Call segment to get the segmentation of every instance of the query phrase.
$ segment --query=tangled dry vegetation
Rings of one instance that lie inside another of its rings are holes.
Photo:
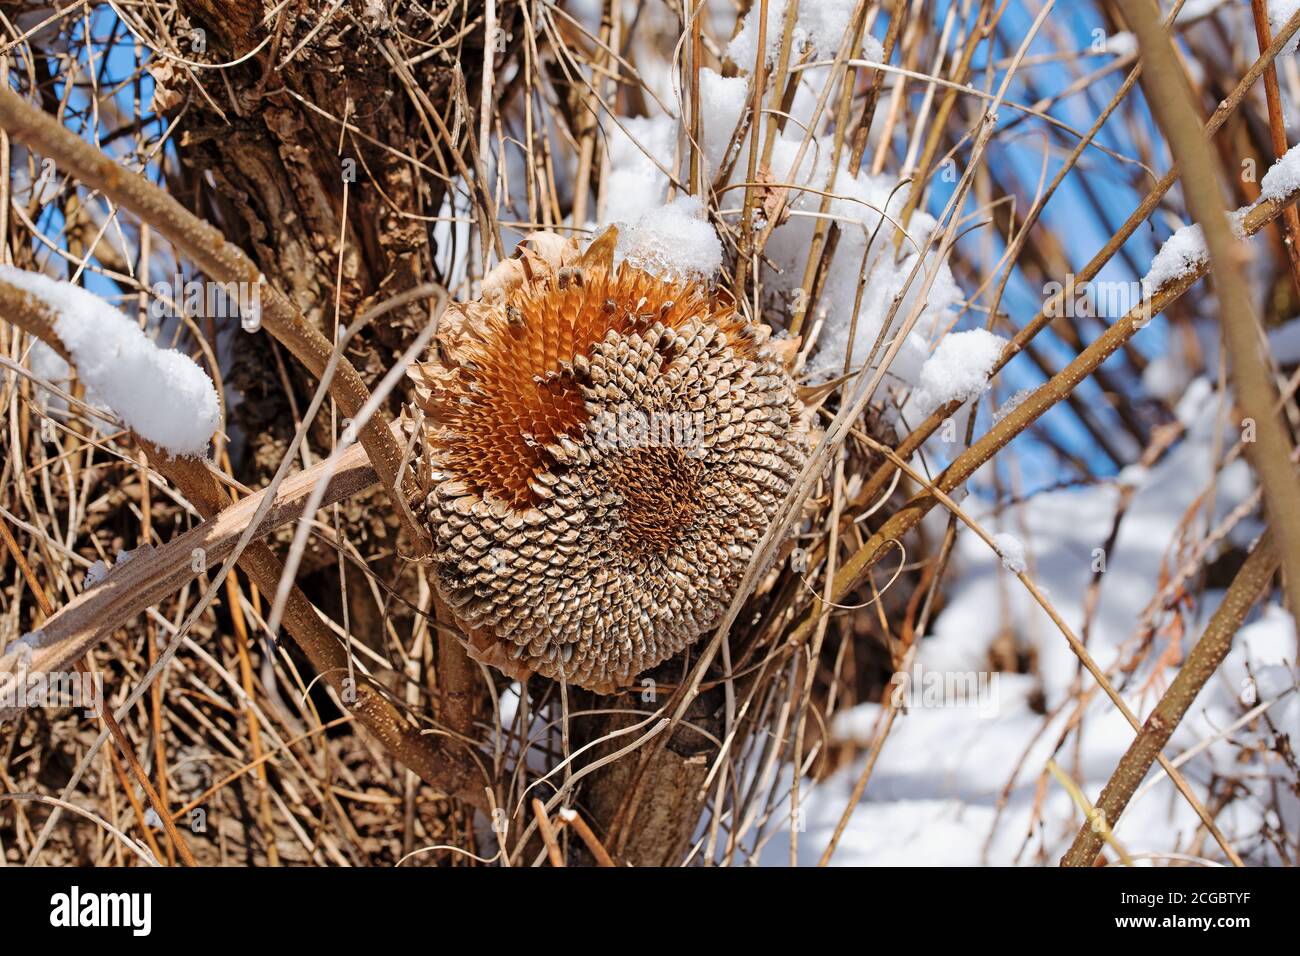
[[[1156,760],[1200,821],[1181,858],[1296,860],[1297,830],[1278,793],[1275,828],[1229,839],[1218,822],[1243,792],[1237,779],[1189,780],[1162,751],[1257,600],[1300,588],[1300,520],[1291,454],[1299,376],[1248,346],[1300,310],[1293,188],[1262,195],[1255,178],[1215,178],[1256,156],[1263,172],[1287,147],[1280,102],[1300,86],[1293,59],[1273,61],[1300,15],[1253,47],[1239,42],[1240,5],[1178,22],[1170,49],[1150,4],[895,0],[827,3],[846,29],[803,21],[814,0],[749,19],[751,60],[733,59],[750,1],[247,2],[1,2],[0,226],[5,262],[87,286],[211,374],[223,413],[207,462],[172,455],[90,401],[78,374],[57,375],[58,315],[1,283],[0,654],[38,633],[32,666],[102,674],[105,709],[24,708],[0,726],[0,856],[6,863],[292,865],[715,865],[831,859],[903,712],[889,690],[947,604],[959,531],[995,543],[984,524],[1028,497],[1026,468],[1060,486],[1103,486],[1128,464],[1156,465],[1184,438],[1176,392],[1149,390],[1155,356],[1136,337],[1157,314],[1192,372],[1232,383],[1239,410],[1259,422],[1258,441],[1223,433],[1221,467],[1246,454],[1263,488],[1227,520],[1190,509],[1135,640],[1095,661],[1088,636],[1102,575],[1092,575],[1082,621],[1066,622],[1025,564],[996,543],[1014,588],[1045,608],[1074,663],[1068,693],[1030,695],[1054,759],[1015,767],[1036,793],[1017,858],[1052,863],[1077,828],[1068,863],[1125,856],[1109,829]],[[669,392],[726,440],[698,458],[668,447],[608,458],[573,430],[599,411]],[[1106,319],[1062,309],[1066,293],[1037,295],[1051,283],[1148,273],[1140,243],[1191,216],[1204,223],[1207,252]],[[687,198],[720,240],[720,267],[651,276],[679,235],[621,217],[646,163],[670,202]],[[962,395],[905,368],[918,339],[930,350],[958,323],[1004,336],[978,388]],[[1076,736],[1091,705],[1123,714],[1135,741],[1102,794],[1081,791]],[[1185,293],[1208,282],[1228,302],[1236,269],[1225,208],[1241,205],[1240,235],[1254,235],[1261,316]],[[1038,679],[1041,652],[1003,606],[987,607],[1001,623],[980,669]],[[254,286],[261,303],[250,317],[182,303],[189,280]],[[801,807],[810,788],[833,777],[848,781],[814,847]],[[1045,823],[1041,795],[1060,781],[1082,805],[1063,825]],[[1264,760],[1296,766],[1283,733],[1240,757],[1243,780]],[[960,410],[1014,360],[1026,394],[1002,384],[979,417]],[[837,733],[836,715],[875,703],[867,735]],[[1233,525],[1263,513],[1272,534],[1227,544]],[[616,274],[609,245],[583,253],[614,222],[627,229]],[[1168,672],[1136,714],[1128,690],[1166,664]],[[1197,343],[1207,315],[1227,347],[1211,355]],[[1082,8],[1111,48],[1078,42]],[[666,153],[653,138],[655,117],[675,122]],[[736,93],[735,124],[717,110],[724,87]],[[963,490],[974,480],[990,504],[976,512]],[[1229,597],[1212,617],[1196,611],[1225,588]]]

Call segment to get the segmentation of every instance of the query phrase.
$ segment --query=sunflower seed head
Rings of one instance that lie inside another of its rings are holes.
[[[459,305],[438,361],[415,369],[417,403],[426,412],[420,442],[427,519],[433,525],[437,587],[464,631],[472,655],[519,679],[536,672],[602,692],[611,692],[685,648],[718,623],[772,519],[808,457],[814,436],[786,368],[766,343],[766,330],[753,328],[701,283],[662,280],[633,268],[584,261],[580,277],[539,259],[502,300]]]

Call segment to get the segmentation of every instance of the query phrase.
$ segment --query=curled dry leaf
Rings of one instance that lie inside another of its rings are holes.
[[[152,111],[158,114],[166,114],[181,104],[186,96],[179,89],[178,74],[175,65],[168,59],[149,67],[148,72],[155,82],[152,98]]]

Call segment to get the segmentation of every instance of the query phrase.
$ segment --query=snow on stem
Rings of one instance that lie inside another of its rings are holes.
[[[161,348],[119,310],[84,288],[8,265],[0,266],[0,280],[29,293],[49,308],[54,317],[53,332],[67,352],[86,387],[88,401],[108,407],[134,431],[174,455],[203,456],[210,438],[220,425],[220,403],[211,378],[192,359],[176,350]]]

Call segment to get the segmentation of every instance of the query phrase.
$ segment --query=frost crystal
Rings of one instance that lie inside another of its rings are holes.
[[[993,542],[1001,558],[1002,567],[1013,573],[1020,574],[1025,572],[1027,568],[1024,545],[1018,538],[1008,533],[999,533],[993,537]]]

